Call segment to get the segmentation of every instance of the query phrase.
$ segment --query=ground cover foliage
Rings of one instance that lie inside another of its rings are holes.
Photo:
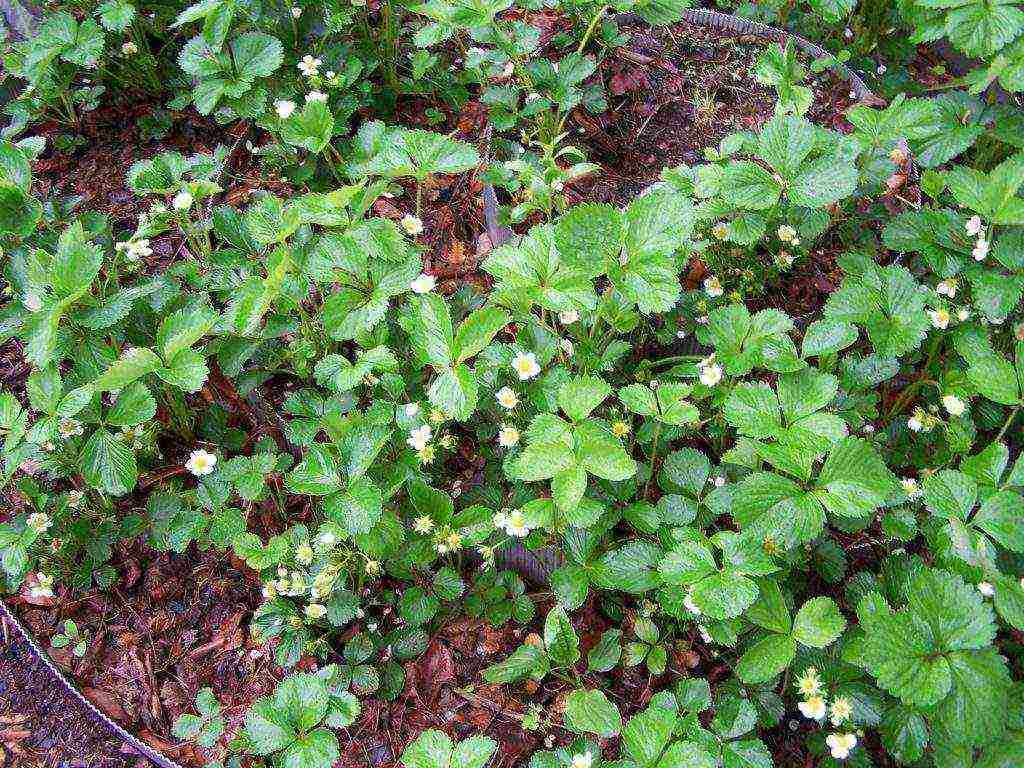
[[[228,714],[214,686],[197,689],[166,738],[192,744],[197,764],[325,768],[346,760],[345,737],[369,701],[397,700],[436,632],[457,617],[522,628],[514,647],[471,682],[522,691],[521,728],[543,736],[541,747],[515,760],[532,768],[753,768],[782,764],[1007,768],[1024,764],[1024,463],[1019,418],[1024,399],[1024,120],[1015,95],[1024,88],[1024,7],[1012,2],[830,2],[745,4],[728,10],[790,28],[834,52],[812,62],[791,44],[761,42],[750,75],[772,105],[622,200],[599,198],[588,184],[610,168],[584,127],[614,124],[658,60],[640,52],[616,14],[631,13],[685,47],[679,0],[346,2],[144,2],[50,3],[4,51],[7,126],[0,144],[0,236],[4,284],[0,336],[13,363],[0,397],[4,515],[0,524],[3,578],[17,605],[51,608],[61,623],[47,642],[67,658],[89,654],[90,629],[60,612],[63,599],[117,586],[127,542],[190,559],[212,551],[261,587],[244,629],[274,657],[276,688]],[[128,221],[39,189],[39,163],[85,150],[90,115],[129,99],[152,104],[138,130],[158,139],[185,123],[217,135],[212,152],[140,152],[125,177],[142,213]],[[406,768],[472,768],[513,763],[492,736],[425,728],[393,757]],[[686,129],[697,134],[715,122],[718,92],[691,91]],[[845,91],[841,63],[859,68],[882,98],[856,103]],[[510,571],[508,552],[526,549],[552,570]],[[933,42],[970,60],[956,78],[932,53]],[[642,676],[642,693],[627,696],[616,686],[622,669]],[[241,156],[256,173],[237,195]]]

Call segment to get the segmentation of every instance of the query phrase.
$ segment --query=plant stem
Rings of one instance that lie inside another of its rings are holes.
[[[1002,438],[1013,421],[1021,409],[1021,406],[1016,406],[1012,411],[993,440],[993,442],[999,442]]]
[[[577,56],[581,55],[594,32],[598,23],[605,13],[611,7],[608,5],[602,5],[591,20],[577,48],[576,53]]]
[[[648,496],[655,474],[655,464],[662,423],[658,420],[655,425],[652,443],[650,466],[650,474],[645,485],[643,497],[645,500]]]

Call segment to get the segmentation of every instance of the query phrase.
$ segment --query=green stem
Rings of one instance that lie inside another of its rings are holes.
[[[579,44],[576,51],[577,56],[581,55],[594,32],[598,23],[605,13],[611,7],[608,5],[602,5],[591,20],[586,30],[584,35]]]
[[[645,500],[648,496],[655,474],[655,464],[662,423],[658,420],[655,425],[652,443],[650,465],[650,474],[645,485],[643,497]]]
[[[1002,438],[1013,421],[1021,409],[1021,406],[1016,406],[1011,412],[998,433],[994,438],[994,442],[999,442]]]

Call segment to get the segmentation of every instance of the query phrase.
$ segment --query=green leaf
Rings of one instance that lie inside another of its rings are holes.
[[[319,728],[311,732],[299,736],[285,751],[281,760],[282,768],[330,768],[338,759],[340,755],[338,740],[334,733],[326,729]]]
[[[662,754],[669,742],[676,722],[676,713],[660,706],[653,704],[632,718],[622,730],[622,744],[625,754],[640,766],[652,766]]]
[[[677,586],[689,586],[695,583],[717,571],[717,565],[711,552],[699,543],[688,541],[677,543],[667,554],[658,566],[659,573],[666,584]]]
[[[95,430],[83,446],[79,461],[83,477],[94,488],[112,496],[124,495],[134,488],[138,475],[138,469],[135,455],[126,443],[101,426]]]
[[[197,342],[212,329],[217,320],[217,315],[211,310],[205,307],[184,307],[166,317],[161,323],[157,332],[156,342],[162,356],[168,360],[181,350],[190,347]]]
[[[450,737],[438,730],[428,730],[421,733],[414,742],[408,745],[402,755],[402,763],[407,768],[449,768],[454,745]]]
[[[587,487],[587,474],[580,466],[574,466],[561,471],[552,478],[551,486],[552,498],[559,509],[566,512],[570,512],[576,509],[584,495]]]
[[[592,421],[586,421],[576,424],[575,435],[577,453],[583,466],[589,473],[606,480],[617,481],[628,479],[636,473],[636,463],[622,447],[620,441],[612,435],[610,431]]]
[[[64,230],[59,239],[50,269],[50,282],[57,296],[62,299],[76,298],[86,292],[99,273],[103,258],[103,252],[100,247],[88,242],[81,224],[76,224]]]
[[[750,161],[735,161],[725,167],[721,193],[724,201],[739,208],[750,210],[766,210],[773,207],[779,202],[782,189],[770,173],[760,166]]]
[[[124,0],[108,0],[95,9],[103,28],[113,32],[124,32],[135,18],[136,12],[134,6]]]
[[[334,118],[328,105],[322,101],[307,101],[301,111],[294,114],[281,124],[281,137],[286,143],[306,150],[314,154],[318,154],[326,148],[332,137],[335,125]]]
[[[283,712],[279,711],[273,699],[263,698],[256,701],[245,715],[245,733],[255,754],[262,756],[270,755],[287,747],[295,739],[296,734]]]
[[[642,416],[654,416],[658,411],[658,405],[654,393],[646,386],[642,384],[634,384],[622,388],[618,394],[619,399],[628,410]]]
[[[277,70],[283,62],[283,46],[279,40],[269,35],[256,32],[249,32],[238,37],[231,43],[234,64],[238,71],[240,76],[252,80],[259,77],[267,77]]]
[[[617,735],[621,731],[622,721],[618,708],[599,690],[575,690],[565,700],[564,722],[567,728],[578,733],[590,733],[606,738]]]
[[[324,510],[328,519],[340,524],[353,536],[370,532],[380,519],[383,511],[383,494],[366,476],[353,479],[346,490],[328,496],[324,502]]]
[[[297,230],[300,224],[300,213],[298,209],[285,206],[282,200],[272,195],[265,195],[247,209],[245,215],[245,224],[254,241],[259,244],[265,246],[283,242]]]
[[[133,426],[151,420],[156,412],[156,401],[144,383],[136,381],[120,391],[114,404],[106,416],[106,422],[111,425],[120,426]]]
[[[476,376],[467,366],[459,364],[453,369],[444,369],[430,386],[427,393],[431,403],[456,421],[467,421],[476,409],[479,398],[479,387]]]
[[[543,648],[533,645],[522,645],[508,658],[483,670],[482,675],[487,682],[494,683],[509,683],[526,677],[538,671],[542,674],[547,671],[546,659]]]
[[[413,342],[431,365],[440,368],[451,366],[454,361],[454,333],[449,309],[443,298],[436,294],[425,294],[418,304],[417,322],[413,329]]]
[[[692,599],[695,605],[712,619],[723,620],[733,618],[739,615],[755,601],[758,593],[758,587],[754,581],[733,570],[725,570],[711,575],[699,581],[693,586]]]
[[[728,422],[743,434],[757,438],[767,438],[777,436],[782,426],[779,412],[778,399],[768,384],[744,382],[735,387],[730,393],[725,403],[723,412]]]
[[[758,599],[746,611],[745,616],[756,625],[779,634],[789,635],[792,628],[792,621],[788,607],[776,580],[772,579],[765,579],[760,583]]]
[[[610,261],[618,258],[625,233],[625,225],[622,214],[609,205],[594,203],[585,203],[571,208],[555,223],[554,240],[560,255],[567,265],[592,278],[605,272]]]
[[[325,496],[341,488],[341,480],[336,463],[326,447],[316,444],[309,446],[309,451],[296,466],[289,473],[286,479],[286,487],[291,493],[306,494],[317,496]]]
[[[462,363],[474,356],[491,343],[494,337],[509,321],[509,315],[502,310],[492,307],[485,307],[474,312],[467,317],[460,326],[454,340],[452,347],[452,353],[457,363]]]
[[[508,466],[509,478],[527,481],[534,481],[550,479],[560,472],[571,467],[574,463],[573,453],[562,444],[546,443],[531,444],[519,454]]]
[[[497,749],[497,743],[491,738],[480,735],[473,735],[456,745],[451,758],[451,768],[483,768]]]
[[[953,470],[944,469],[930,475],[923,482],[924,501],[929,511],[936,515],[955,518],[966,522],[977,501],[978,489],[977,482],[963,473]]]
[[[1018,493],[1008,490],[1001,490],[988,497],[981,505],[973,521],[974,525],[984,531],[994,540],[1011,551],[1020,553],[1024,552],[1024,499]]]
[[[842,633],[846,625],[846,621],[839,611],[834,601],[828,597],[821,596],[813,598],[804,603],[796,615],[793,628],[793,638],[798,642],[804,645],[816,648],[824,648],[836,640]]]
[[[782,672],[794,659],[797,647],[794,639],[786,635],[770,635],[747,649],[736,665],[736,674],[744,683],[755,684],[766,682]]]
[[[551,661],[559,666],[565,667],[573,665],[580,658],[579,639],[564,608],[556,605],[549,612],[546,618],[544,628],[544,644]]]
[[[559,406],[572,421],[580,421],[584,419],[611,394],[611,387],[597,376],[585,376],[570,380],[561,386],[558,393]]]

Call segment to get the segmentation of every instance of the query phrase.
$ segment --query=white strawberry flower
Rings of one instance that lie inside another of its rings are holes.
[[[527,525],[523,513],[517,510],[509,514],[505,528],[508,534],[518,538],[522,538],[528,535],[530,529]]]
[[[989,241],[983,237],[979,237],[972,252],[972,254],[975,260],[980,262],[985,260],[988,255],[990,247]]]
[[[126,258],[135,261],[150,256],[153,252],[150,246],[150,239],[140,238],[129,241],[125,245],[125,250]]]
[[[531,352],[527,353],[520,352],[516,354],[512,360],[512,366],[520,380],[525,381],[534,378],[539,374],[541,369],[536,359],[535,354]]]
[[[504,408],[510,410],[515,408],[520,400],[517,395],[510,387],[506,386],[498,390],[495,395],[497,402]]]
[[[43,304],[42,298],[36,293],[31,293],[31,292],[24,295],[22,299],[22,303],[25,308],[32,312],[37,312],[42,308]]]
[[[712,298],[716,298],[722,296],[724,293],[724,289],[719,279],[715,276],[710,276],[703,281],[704,290],[707,295]]]
[[[684,598],[683,604],[687,611],[688,611],[695,616],[699,616],[702,614],[702,610],[693,602],[692,595],[692,587],[688,589]]]
[[[84,434],[84,427],[78,419],[70,418],[64,418],[58,424],[58,432],[63,439],[67,439]]]
[[[853,713],[852,703],[848,697],[840,696],[835,699],[830,708],[830,720],[833,726],[838,726],[850,718]]]
[[[589,750],[582,753],[577,753],[572,756],[569,768],[591,768],[593,761],[592,753]]]
[[[425,449],[432,436],[432,427],[428,424],[424,424],[418,428],[411,431],[406,443],[414,449],[418,451]]]
[[[52,524],[52,519],[48,514],[41,512],[37,512],[29,515],[26,522],[27,527],[38,534],[44,533]]]
[[[411,214],[407,214],[401,219],[400,226],[411,236],[416,236],[423,232],[424,226],[421,219]]]
[[[325,103],[328,97],[326,93],[318,90],[313,90],[305,95],[305,101],[308,103],[314,103],[318,102]]]
[[[923,492],[917,480],[913,478],[904,478],[900,481],[902,487],[908,498],[913,499],[920,497]]]
[[[290,10],[291,15],[295,19],[299,19],[302,14],[302,8],[298,6],[292,6]]]
[[[949,278],[942,281],[937,285],[936,290],[938,294],[947,296],[951,298],[955,297],[958,286],[955,278]]]
[[[978,590],[984,597],[989,598],[993,597],[996,591],[994,585],[986,581],[981,581],[976,586]]]
[[[783,242],[791,242],[797,237],[797,232],[795,228],[789,225],[779,225],[776,233],[779,240]]]
[[[431,292],[436,286],[436,278],[432,275],[422,273],[410,283],[410,288],[414,293],[422,295]]]
[[[187,470],[192,474],[197,477],[210,475],[214,471],[217,460],[217,456],[202,449],[197,449],[192,451],[185,465]]]
[[[834,759],[843,760],[847,758],[852,750],[857,744],[857,737],[852,733],[843,734],[833,733],[826,738],[826,743],[830,750],[831,755]]]
[[[965,225],[965,229],[967,234],[973,237],[979,235],[984,229],[983,223],[979,215],[974,215],[968,219]]]
[[[520,441],[520,433],[518,429],[512,425],[504,424],[499,431],[498,438],[499,445],[504,448],[509,448],[515,446]]]
[[[190,209],[194,201],[193,195],[186,190],[182,190],[175,195],[172,202],[172,207],[178,211],[186,211]]]
[[[826,716],[827,710],[827,706],[825,700],[822,696],[817,695],[809,697],[805,700],[798,703],[798,709],[805,718],[821,721]]]
[[[714,354],[701,360],[697,365],[700,382],[705,386],[712,387],[720,383],[723,377],[723,368],[716,362]]]
[[[927,312],[932,326],[937,329],[947,329],[951,320],[951,316],[948,311],[942,308],[935,310],[928,310]]]
[[[304,612],[307,618],[314,621],[324,617],[327,613],[327,609],[323,604],[315,603],[311,603],[305,607]]]
[[[967,409],[966,403],[955,395],[950,394],[942,396],[941,400],[942,404],[945,409],[951,416],[958,417],[963,415]]]
[[[569,325],[579,321],[579,315],[578,311],[573,309],[561,312],[558,315],[559,321],[564,325]]]
[[[43,598],[54,597],[53,587],[55,578],[43,572],[36,573],[36,583],[30,589],[30,596],[34,598]]]
[[[410,402],[404,406],[403,411],[406,417],[412,418],[416,416],[420,411],[420,405],[414,402]]]
[[[274,103],[275,110],[278,116],[282,120],[286,120],[294,113],[297,107],[296,102],[289,100],[279,100]]]
[[[304,76],[308,77],[312,77],[316,75],[322,63],[321,59],[314,57],[311,55],[307,54],[298,62],[297,67]]]

